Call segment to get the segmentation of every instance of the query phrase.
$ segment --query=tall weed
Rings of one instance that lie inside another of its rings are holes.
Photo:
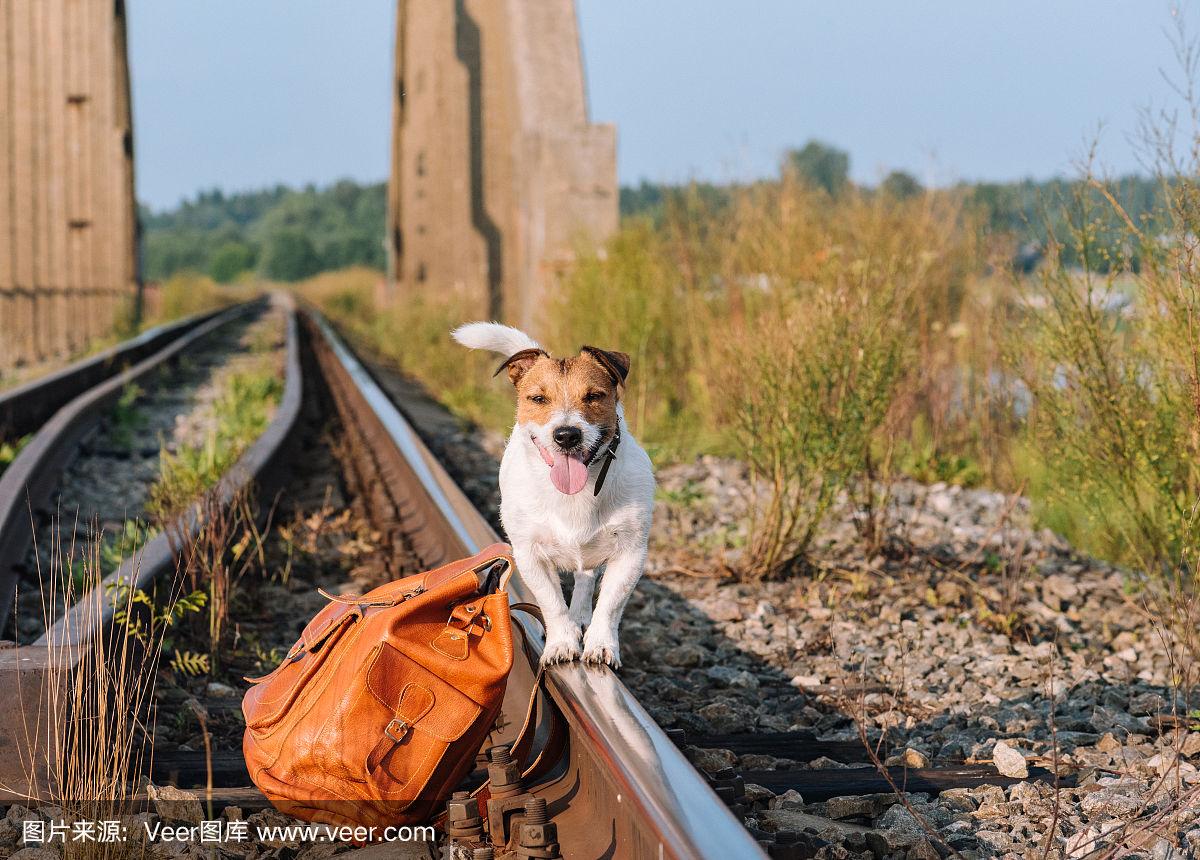
[[[1200,226],[1196,181],[1180,174],[1163,183],[1169,208],[1162,213],[1160,229],[1148,232],[1124,217],[1120,208],[1098,211],[1088,199],[1078,200],[1072,238],[1085,266],[1079,271],[1061,264],[1062,248],[1055,247],[1032,298],[1024,349],[1017,363],[1034,395],[1028,432],[1043,456],[1036,458],[1042,507],[1058,526],[1087,549],[1179,584],[1195,575],[1194,547],[1200,546],[1200,338],[1194,237]],[[1125,240],[1118,248],[1097,244],[1096,224],[1125,224]],[[1140,264],[1136,270],[1128,263],[1135,248]]]

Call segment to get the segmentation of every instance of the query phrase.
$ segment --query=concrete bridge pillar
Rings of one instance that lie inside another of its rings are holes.
[[[400,0],[397,13],[392,152],[388,235],[389,281],[397,299],[423,292],[459,302],[464,317],[492,317],[536,329],[539,312],[580,243],[602,242],[617,226],[618,206],[615,159],[615,127],[589,122],[577,23],[572,0]]]

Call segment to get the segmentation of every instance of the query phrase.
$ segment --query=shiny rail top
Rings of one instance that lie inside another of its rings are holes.
[[[553,697],[579,736],[572,739],[589,746],[620,790],[619,803],[652,830],[657,844],[657,857],[722,859],[766,857],[760,847],[610,668],[588,668],[576,663],[552,668],[547,675]],[[320,313],[310,310],[313,321],[399,448],[406,454],[436,509],[445,513],[461,543],[458,551],[467,556],[500,539],[433,456],[405,418]],[[534,600],[518,577],[510,588],[515,601]],[[526,624],[526,631],[540,652],[541,632]]]

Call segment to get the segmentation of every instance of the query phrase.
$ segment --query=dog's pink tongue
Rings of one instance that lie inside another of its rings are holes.
[[[555,487],[562,493],[571,495],[576,494],[584,488],[587,480],[587,468],[582,459],[575,455],[568,455],[556,450],[552,452],[551,479]]]

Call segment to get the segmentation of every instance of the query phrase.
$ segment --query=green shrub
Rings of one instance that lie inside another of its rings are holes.
[[[1029,426],[1031,455],[1027,467],[1037,482],[1041,514],[1085,549],[1173,581],[1191,578],[1200,537],[1200,345],[1195,331],[1200,312],[1200,292],[1193,274],[1192,250],[1200,219],[1196,204],[1198,187],[1190,177],[1178,176],[1168,186],[1169,207],[1161,219],[1172,226],[1168,233],[1146,234],[1119,208],[1100,208],[1084,197],[1076,200],[1075,254],[1086,263],[1081,271],[1067,266],[1060,248],[1051,248],[1051,264],[1044,269],[1021,342],[1027,345],[1015,359],[1035,397]],[[1123,224],[1125,240],[1115,247],[1099,243],[1097,234]],[[1135,247],[1142,264],[1136,273],[1128,264]]]
[[[739,454],[748,462],[756,482],[764,482],[770,492],[767,504],[754,512],[751,543],[744,573],[754,578],[788,572],[807,551],[819,524],[840,491],[859,489],[874,495],[875,487],[853,487],[860,478],[873,478],[872,450],[902,383],[907,352],[900,305],[907,297],[890,289],[861,289],[837,280],[824,287],[811,287],[801,296],[782,301],[777,314],[768,316],[735,346],[728,380],[729,406]]]

